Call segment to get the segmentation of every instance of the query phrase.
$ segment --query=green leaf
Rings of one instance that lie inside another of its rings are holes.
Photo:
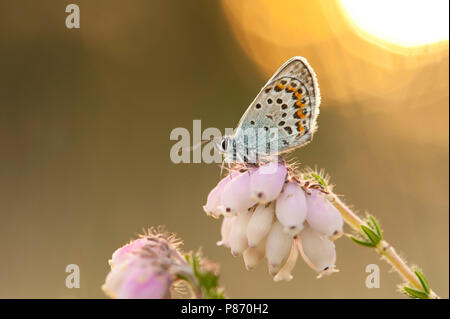
[[[325,180],[319,175],[315,173],[311,173],[311,176],[321,185],[326,188],[327,188],[327,186]]]
[[[211,272],[203,272],[199,277],[200,284],[206,289],[209,290],[214,288],[217,287],[218,283],[218,276]]]
[[[424,275],[419,270],[415,270],[415,273],[419,280],[425,292],[428,294],[430,293],[430,290],[429,285]]]
[[[199,268],[199,263],[197,257],[194,255],[192,255],[192,266],[195,276],[198,277],[199,275],[199,271],[198,266]]]
[[[216,291],[214,295],[213,295],[211,299],[225,299],[225,296],[223,291]]]
[[[202,292],[203,297],[207,299],[223,299],[225,298],[223,290],[219,285],[219,275],[218,275],[211,271],[205,270],[202,266],[201,261],[199,256],[193,253],[185,254],[185,259],[191,266],[198,283],[198,287]],[[178,275],[179,278],[188,281],[190,280],[184,275]]]
[[[405,286],[406,287],[403,287],[404,292],[409,296],[413,298],[422,299],[429,299],[429,297],[427,293],[414,289],[410,288]]]
[[[205,295],[206,299],[225,299],[224,292],[218,289],[215,289],[211,291],[206,293]]]
[[[377,246],[372,243],[364,241],[359,240],[352,236],[349,238],[354,241],[356,243],[360,245],[368,247],[373,247]]]
[[[185,257],[186,261],[191,265],[192,265],[191,255],[187,253],[186,252]]]
[[[370,215],[369,218],[372,222],[373,226],[374,226],[377,233],[380,239],[383,239],[382,233],[379,223],[374,217]]]
[[[368,237],[373,244],[376,245],[379,243],[380,239],[380,238],[376,233],[366,226],[362,225],[361,224],[361,228]]]

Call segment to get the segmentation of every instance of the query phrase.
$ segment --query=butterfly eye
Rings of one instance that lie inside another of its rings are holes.
[[[227,142],[224,138],[224,140],[222,140],[221,146],[224,151],[226,150],[227,146]]]

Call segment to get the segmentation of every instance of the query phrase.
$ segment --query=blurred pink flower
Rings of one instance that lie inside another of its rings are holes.
[[[156,299],[169,298],[171,295],[171,288],[175,280],[181,275],[188,276],[192,276],[192,269],[180,252],[178,247],[179,243],[175,237],[164,232],[157,232],[150,230],[147,234],[138,239],[132,241],[114,252],[110,261],[111,270],[107,276],[102,289],[110,298],[133,299]]]
[[[103,289],[106,294],[113,298],[126,299],[164,299],[170,297],[170,286],[172,283],[172,279],[168,273],[148,264],[147,260],[138,258],[134,258],[125,261],[120,265],[113,268],[107,277]]]

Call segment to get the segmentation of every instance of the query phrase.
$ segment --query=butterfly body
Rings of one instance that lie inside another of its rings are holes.
[[[319,113],[320,95],[317,79],[314,72],[305,59],[301,57],[294,57],[289,60],[278,70],[261,90],[242,117],[233,135],[224,137],[218,144],[219,150],[224,153],[226,162],[243,162],[256,163],[266,158],[301,147],[311,141],[317,126],[316,120]]]

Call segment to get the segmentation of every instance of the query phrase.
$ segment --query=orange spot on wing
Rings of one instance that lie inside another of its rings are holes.
[[[302,108],[300,108],[297,112],[298,117],[303,119],[306,118],[306,114],[305,116],[302,112]]]
[[[285,85],[280,84],[282,83],[277,83],[277,85],[280,89],[284,89],[285,87]]]
[[[304,130],[304,128],[300,122],[299,123],[299,129],[302,133]]]

